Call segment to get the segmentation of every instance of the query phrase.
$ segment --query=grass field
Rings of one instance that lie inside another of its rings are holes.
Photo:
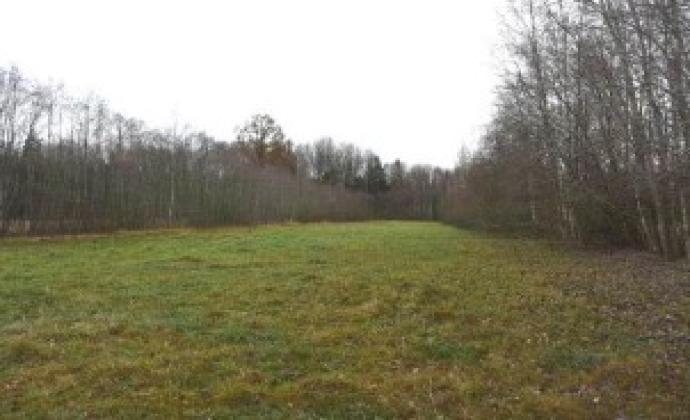
[[[243,417],[311,418],[435,417],[690,417],[690,273],[687,266],[661,263],[647,256],[625,253],[610,256],[567,250],[538,241],[492,238],[433,223],[378,222],[354,224],[322,224],[118,234],[114,236],[0,240],[0,417],[102,418],[181,417],[208,418]]]

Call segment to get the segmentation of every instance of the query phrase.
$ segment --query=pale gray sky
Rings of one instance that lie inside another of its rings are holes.
[[[498,9],[505,0],[288,0],[188,1],[154,0],[4,0],[0,30],[0,65],[17,64],[24,72],[39,79],[63,81],[71,92],[93,91],[109,100],[115,110],[143,119],[153,126],[170,126],[176,114],[181,123],[189,123],[221,139],[232,138],[235,128],[257,112],[271,113],[296,142],[308,142],[325,135],[377,151],[386,162],[398,158],[408,162],[452,166],[461,144],[474,145],[482,127],[490,117],[497,71],[491,50],[499,43]]]

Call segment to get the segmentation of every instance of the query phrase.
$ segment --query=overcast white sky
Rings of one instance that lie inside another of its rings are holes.
[[[176,115],[181,123],[187,122],[222,139],[231,139],[236,128],[255,113],[271,113],[295,142],[312,141],[325,134],[376,151],[386,162],[398,158],[410,163],[428,163],[451,167],[462,144],[475,145],[480,129],[490,118],[497,71],[492,52],[499,41],[498,9],[505,0],[240,0],[236,1],[92,0],[3,0],[0,30],[0,65],[16,64],[30,76],[64,82],[71,93],[92,91],[108,99],[115,110],[146,120],[151,126],[170,126]]]

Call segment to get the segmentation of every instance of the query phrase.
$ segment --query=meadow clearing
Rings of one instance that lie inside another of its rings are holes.
[[[664,263],[654,257],[620,251],[611,255],[569,249],[543,241],[492,237],[439,224],[416,222],[371,222],[121,233],[111,236],[7,239],[0,242],[0,418],[131,418],[154,417],[390,418],[535,417],[579,418],[684,417],[690,416],[690,270],[682,263]]]

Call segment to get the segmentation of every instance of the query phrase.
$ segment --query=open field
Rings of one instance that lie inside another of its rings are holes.
[[[649,257],[625,253],[609,256],[563,250],[539,241],[491,238],[432,223],[381,222],[353,224],[324,224],[118,234],[112,237],[7,240],[0,243],[0,412],[3,417],[213,417],[508,417],[688,417],[690,413],[690,273],[684,264],[665,264]]]

